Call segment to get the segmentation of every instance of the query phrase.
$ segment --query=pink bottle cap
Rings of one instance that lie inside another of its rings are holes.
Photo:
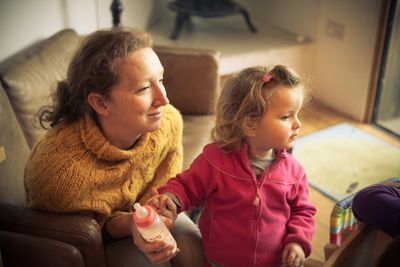
[[[133,215],[134,219],[134,223],[140,228],[144,228],[148,227],[153,224],[156,218],[156,213],[154,209],[147,205],[145,205],[141,206],[138,202],[134,205],[135,211]]]

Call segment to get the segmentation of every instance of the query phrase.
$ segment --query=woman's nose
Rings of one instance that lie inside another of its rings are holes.
[[[154,88],[154,91],[153,98],[154,96],[153,105],[157,107],[167,105],[169,103],[169,99],[167,97],[166,91],[164,86],[162,84],[160,85],[159,85]]]

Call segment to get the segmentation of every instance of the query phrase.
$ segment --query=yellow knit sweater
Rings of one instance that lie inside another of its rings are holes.
[[[157,188],[181,171],[183,155],[182,146],[182,120],[178,111],[169,104],[163,110],[163,116],[160,129],[156,131],[142,135],[131,150],[121,150],[110,144],[101,132],[92,118],[87,116],[72,124],[62,124],[48,131],[44,137],[36,144],[32,151],[25,170],[25,184],[28,207],[63,213],[90,213],[102,226],[109,217],[117,216],[120,212],[129,212],[136,201],[143,202],[147,199],[151,188]]]

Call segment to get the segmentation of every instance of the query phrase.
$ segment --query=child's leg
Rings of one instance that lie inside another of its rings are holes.
[[[169,262],[158,265],[152,265],[145,255],[135,246],[131,238],[129,237],[110,243],[106,245],[106,258],[107,266],[130,266],[153,267],[171,267],[171,264]]]
[[[203,250],[201,244],[201,235],[198,226],[184,213],[180,213],[177,218],[175,222],[175,226],[171,232],[177,242],[178,247],[180,251],[171,261],[173,267],[189,266],[198,267],[204,267],[204,257]]]
[[[376,184],[363,189],[357,193],[353,200],[352,208],[355,216],[360,220],[380,229],[393,237],[400,235],[400,188],[393,187],[380,184]]]

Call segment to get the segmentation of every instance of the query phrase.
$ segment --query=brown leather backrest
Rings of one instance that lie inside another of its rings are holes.
[[[105,265],[105,258],[100,226],[94,219],[84,215],[60,214],[37,211],[27,208],[17,207],[4,203],[0,203],[0,230],[6,232],[13,232],[28,236],[34,236],[52,240],[56,240],[69,245],[78,249],[87,266],[94,266],[99,267]],[[0,246],[2,253],[9,242],[9,239],[14,237],[5,235],[2,238]],[[73,252],[69,246],[67,253],[67,257],[75,258],[69,254]],[[41,256],[46,255],[46,249],[41,254]],[[22,240],[27,237],[21,236]],[[17,243],[15,246],[18,247]],[[35,242],[35,240],[30,241]]]
[[[27,266],[34,267],[51,266],[68,267],[72,266],[76,267],[85,266],[82,256],[78,249],[71,245],[55,240],[29,235],[21,234],[13,232],[3,231],[0,230],[0,245],[2,256],[4,266]]]
[[[164,76],[164,82],[170,102],[183,114],[188,115],[211,114],[214,109],[215,103],[219,94],[219,85],[220,83],[218,70],[219,66],[219,52],[203,49],[194,49],[175,47],[154,46],[154,49],[160,59],[165,71]]]

